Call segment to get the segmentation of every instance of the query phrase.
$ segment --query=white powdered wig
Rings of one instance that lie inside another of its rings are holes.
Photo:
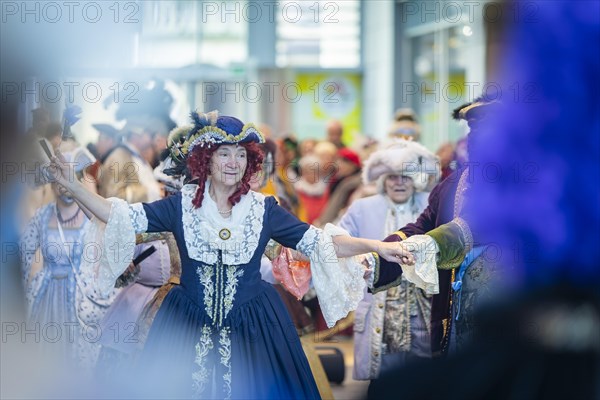
[[[416,192],[425,190],[430,182],[430,176],[435,182],[441,176],[439,158],[420,144],[413,141],[409,141],[402,139],[396,139],[389,142],[381,149],[373,153],[365,163],[363,170],[363,183],[368,184],[377,181],[377,185],[379,192],[383,192],[383,182],[386,176],[392,174],[396,174],[411,177],[413,180]]]

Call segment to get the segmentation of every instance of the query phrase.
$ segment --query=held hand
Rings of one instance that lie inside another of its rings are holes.
[[[381,242],[378,248],[377,253],[386,260],[390,262],[395,262],[401,264],[409,265],[413,265],[415,262],[414,256],[407,250],[402,246],[401,242]]]
[[[68,190],[77,182],[77,181],[73,163],[68,163],[58,149],[56,151],[56,155],[51,158],[51,162],[48,168],[48,172],[52,180],[56,182]]]

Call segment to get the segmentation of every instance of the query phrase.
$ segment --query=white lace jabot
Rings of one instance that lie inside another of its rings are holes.
[[[265,195],[251,191],[242,197],[240,201],[232,209],[232,217],[225,219],[219,214],[217,206],[209,194],[210,179],[205,186],[205,191],[202,206],[196,209],[192,204],[198,185],[185,185],[182,189],[182,219],[185,243],[190,258],[209,264],[217,262],[218,250],[223,251],[223,263],[227,265],[237,265],[249,263],[257,248],[263,226],[263,221],[265,210]],[[219,234],[225,230],[229,231],[229,239],[223,239]]]

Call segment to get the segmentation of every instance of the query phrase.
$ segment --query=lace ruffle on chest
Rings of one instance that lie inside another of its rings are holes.
[[[202,207],[198,208],[193,207],[192,201],[196,193],[197,185],[185,185],[182,190],[182,219],[185,243],[190,258],[208,264],[216,264],[218,257],[218,251],[222,250],[222,262],[226,265],[239,265],[249,263],[257,248],[263,226],[263,221],[265,210],[265,199],[264,195],[252,191],[242,197],[239,203],[234,206],[231,218],[226,220],[220,217],[216,205],[208,193],[208,185],[207,183]]]

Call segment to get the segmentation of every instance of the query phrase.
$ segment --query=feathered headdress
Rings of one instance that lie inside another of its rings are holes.
[[[264,137],[253,124],[243,124],[238,118],[227,116],[223,116],[219,117],[218,111],[214,111],[207,113],[192,112],[191,116],[194,123],[194,128],[182,146],[182,152],[186,154],[192,151],[195,146],[199,145],[202,147],[206,146],[210,148],[212,145],[233,144],[237,144],[253,142],[258,143],[265,143]]]
[[[257,143],[265,143],[264,137],[253,124],[243,124],[239,119],[229,116],[220,116],[216,110],[207,113],[191,112],[191,119],[194,124],[172,131],[168,139],[170,154],[170,158],[164,171],[167,175],[184,175],[190,177],[187,168],[187,157],[196,146],[209,147],[227,144],[238,144],[254,142]]]

